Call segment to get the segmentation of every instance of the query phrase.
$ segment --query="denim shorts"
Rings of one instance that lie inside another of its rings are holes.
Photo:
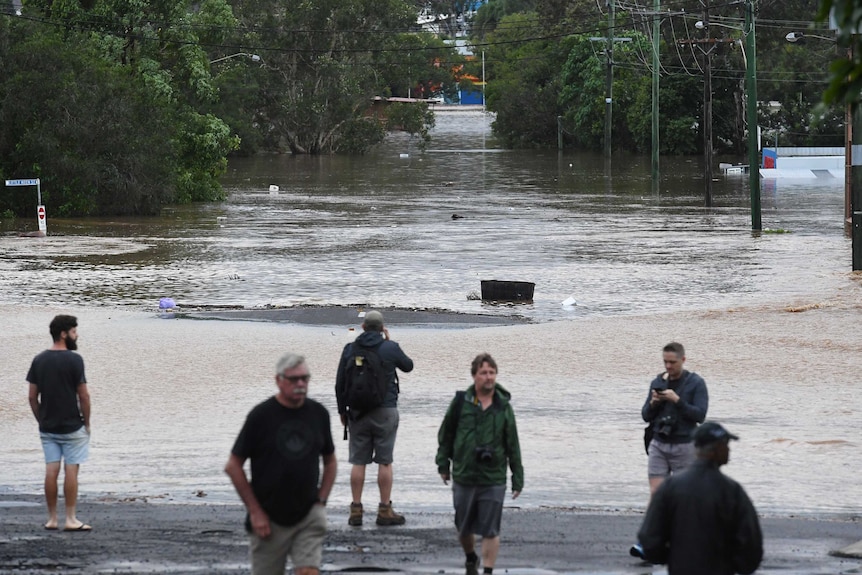
[[[373,462],[384,465],[392,464],[395,440],[399,423],[399,414],[396,407],[379,407],[349,422],[349,463],[356,465],[367,465]]]
[[[89,453],[89,442],[90,436],[86,429],[83,425],[81,428],[74,432],[66,434],[60,434],[40,432],[40,436],[46,463],[58,462],[62,460],[67,464],[72,465],[83,463],[87,461]]]

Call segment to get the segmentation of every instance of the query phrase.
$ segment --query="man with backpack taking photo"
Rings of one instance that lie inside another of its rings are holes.
[[[376,524],[382,526],[403,525],[406,519],[393,511],[391,496],[393,477],[393,452],[399,421],[397,404],[399,389],[396,368],[406,373],[413,369],[413,362],[390,337],[379,311],[368,311],[362,325],[363,333],[345,347],[338,367],[335,390],[341,422],[349,432],[349,461],[352,465],[350,479],[352,498],[348,523],[352,526],[361,526],[363,519],[362,495],[365,479],[366,466],[373,462],[379,466],[377,479],[380,495]]]

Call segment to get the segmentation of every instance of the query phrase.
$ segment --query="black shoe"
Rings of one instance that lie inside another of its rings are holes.
[[[465,564],[465,575],[478,575],[478,570],[479,562],[478,557],[475,561],[467,560]]]
[[[646,558],[644,554],[642,546],[638,542],[637,544],[632,545],[629,551],[630,555],[643,560],[646,561]]]

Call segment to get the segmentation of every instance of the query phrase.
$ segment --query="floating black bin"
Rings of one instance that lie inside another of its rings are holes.
[[[481,280],[481,300],[516,302],[531,302],[533,299],[535,284],[530,282],[487,280]]]

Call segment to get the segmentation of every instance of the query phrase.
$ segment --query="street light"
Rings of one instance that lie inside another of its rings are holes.
[[[698,30],[713,26],[725,27],[742,32],[746,40],[743,52],[746,75],[746,118],[748,126],[748,154],[751,215],[751,225],[752,231],[762,231],[761,208],[761,187],[759,168],[759,143],[757,119],[756,59],[755,24],[753,4],[755,0],[745,0],[745,20],[743,28],[715,22],[711,22],[707,25],[702,21],[696,21],[695,26]]]
[[[209,64],[213,64],[222,61],[236,57],[243,56],[250,58],[254,62],[261,62],[261,57],[257,54],[248,53],[244,52],[237,53],[222,57],[209,61]]]
[[[785,35],[785,39],[789,42],[794,43],[801,41],[807,38],[814,38],[834,42],[838,41],[834,38],[829,37],[810,34],[806,34],[801,32],[790,32]]]

